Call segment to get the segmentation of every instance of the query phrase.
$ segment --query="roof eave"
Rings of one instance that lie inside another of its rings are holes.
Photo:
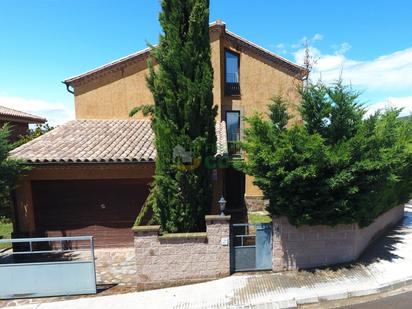
[[[28,123],[26,124],[43,124],[48,121],[44,118],[28,118],[20,117],[8,116],[0,115],[0,120],[7,122]]]
[[[288,60],[252,42],[247,40],[232,32],[226,30],[224,22],[218,21],[220,22],[214,22],[209,25],[209,29],[220,27],[224,27],[225,31],[224,30],[225,35],[231,36],[236,39],[254,48],[280,62],[283,62],[290,70],[294,72],[297,78],[304,79],[308,74],[307,70],[303,67]],[[108,63],[91,70],[85,72],[81,74],[65,79],[62,83],[66,84],[66,86],[74,86],[74,83],[78,82],[86,78],[88,78],[99,72],[106,70],[114,69],[114,67],[121,64],[125,64],[129,61],[134,61],[139,58],[143,58],[149,55],[151,48],[149,47],[144,49]]]

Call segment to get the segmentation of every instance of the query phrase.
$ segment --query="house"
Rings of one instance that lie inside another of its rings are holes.
[[[20,136],[25,136],[28,132],[29,124],[42,124],[46,122],[45,118],[40,117],[23,112],[12,109],[2,106],[0,106],[0,128],[7,124],[9,125],[10,129],[10,137],[9,135],[10,142],[14,142],[18,140]]]
[[[145,77],[148,73],[147,63],[150,53],[150,49],[146,49],[82,74],[65,80],[67,90],[74,94],[76,119],[16,149],[11,153],[12,157],[26,160],[33,168],[21,181],[16,193],[15,215],[15,230],[18,234],[31,235],[96,235],[96,245],[104,247],[132,246],[133,238],[130,228],[147,197],[154,172],[156,154],[149,120],[140,115],[133,119],[128,116],[131,109],[138,105],[153,102],[152,94],[147,87]],[[214,75],[213,101],[218,107],[216,126],[218,156],[241,156],[235,142],[240,140],[245,126],[243,118],[258,112],[265,112],[268,101],[275,95],[281,95],[291,102],[290,111],[295,116],[293,121],[300,121],[298,112],[299,96],[297,89],[307,74],[305,69],[227,30],[224,22],[218,21],[210,24],[210,37]],[[214,190],[213,213],[218,213],[218,198],[223,195],[227,201],[228,212],[234,214],[263,208],[262,192],[253,184],[253,178],[232,169],[215,169],[213,174]]]

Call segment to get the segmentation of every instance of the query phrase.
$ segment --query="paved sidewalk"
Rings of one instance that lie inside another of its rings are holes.
[[[303,271],[299,272],[267,273],[244,275],[234,275],[230,277],[210,282],[165,289],[117,295],[78,299],[68,301],[21,306],[20,309],[32,309],[36,308],[45,309],[66,308],[75,309],[79,308],[96,309],[163,308],[249,308],[253,307],[266,308],[293,308],[300,304],[314,303],[325,300],[334,300],[374,294],[398,288],[412,283],[412,201],[406,205],[405,211],[406,215],[402,223],[384,237],[368,250],[359,263],[334,269],[318,270],[313,272]]]

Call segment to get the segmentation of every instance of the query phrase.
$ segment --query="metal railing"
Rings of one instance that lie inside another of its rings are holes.
[[[94,260],[94,242],[92,236],[74,236],[72,237],[53,237],[31,238],[26,238],[4,239],[0,239],[0,244],[4,243],[6,244],[23,243],[28,244],[29,250],[27,251],[22,250],[14,251],[8,254],[16,255],[20,255],[41,254],[51,253],[55,254],[68,253],[79,251],[78,249],[74,250],[75,249],[62,249],[67,248],[67,244],[65,247],[63,244],[68,242],[77,241],[88,241],[89,245],[91,260]],[[61,249],[41,250],[34,250],[33,243],[51,243],[54,242],[59,242]]]
[[[238,83],[234,83],[226,82],[225,85],[224,89],[225,95],[229,96],[236,95],[240,95],[240,84]]]
[[[95,266],[94,245],[93,236],[76,236],[72,237],[53,237],[31,238],[0,239],[0,244],[4,243],[13,244],[13,250],[3,250],[0,255],[0,299],[41,297],[46,296],[73,295],[80,294],[92,294],[96,293],[96,277]]]

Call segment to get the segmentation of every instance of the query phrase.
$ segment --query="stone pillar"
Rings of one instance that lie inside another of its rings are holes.
[[[207,234],[208,241],[207,252],[208,266],[207,264],[208,271],[215,272],[215,277],[222,277],[230,275],[230,222],[231,216],[210,215],[205,217]]]
[[[150,284],[152,283],[151,273],[156,270],[153,268],[156,267],[155,263],[155,259],[159,254],[159,246],[157,246],[160,229],[160,225],[156,225],[154,226],[143,226],[133,227],[136,264],[137,287],[145,289],[147,288],[151,288]]]

